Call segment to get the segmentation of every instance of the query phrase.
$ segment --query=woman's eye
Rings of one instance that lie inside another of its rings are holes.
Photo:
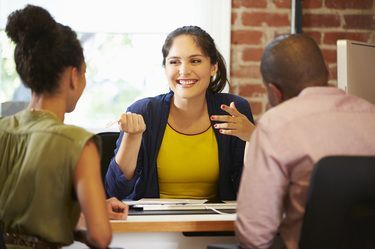
[[[194,64],[197,64],[201,62],[201,60],[199,59],[192,59],[192,61],[190,61]]]
[[[170,59],[169,64],[177,64],[179,62],[176,60],[171,60]]]

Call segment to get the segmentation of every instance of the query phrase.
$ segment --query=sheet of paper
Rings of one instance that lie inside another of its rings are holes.
[[[135,201],[132,200],[128,201],[122,201],[125,203],[129,205],[173,205],[192,204],[202,204],[206,202],[208,200],[206,199],[199,199],[201,200],[193,199],[177,199],[149,198],[145,198]]]
[[[231,204],[223,203],[214,203],[206,204],[202,203],[198,204],[184,203],[186,204],[161,204],[143,205],[139,205],[137,204],[132,207],[141,208],[144,210],[205,210],[209,209],[211,210],[215,209],[219,210],[228,209],[236,209],[237,206],[236,203],[229,203]]]

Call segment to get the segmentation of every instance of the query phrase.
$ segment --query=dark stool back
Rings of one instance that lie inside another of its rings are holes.
[[[316,165],[312,174],[310,187],[308,196],[299,245],[299,249],[359,249],[375,248],[375,157],[355,156],[333,156],[321,159]]]

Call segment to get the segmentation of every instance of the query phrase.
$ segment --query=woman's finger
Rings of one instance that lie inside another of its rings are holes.
[[[237,109],[235,106],[234,102],[232,102],[231,101],[230,106],[228,106],[224,104],[221,105],[221,109],[225,111],[231,115],[232,116],[236,117],[241,115],[241,114]]]
[[[232,123],[236,122],[235,117],[227,115],[212,115],[211,118],[211,120],[219,122],[225,122]]]
[[[232,123],[218,123],[214,125],[214,128],[217,129],[236,129],[236,125]]]

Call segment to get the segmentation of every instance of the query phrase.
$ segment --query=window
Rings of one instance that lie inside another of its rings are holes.
[[[210,33],[228,63],[229,62],[230,40],[230,24],[231,0],[145,0],[141,1],[119,0],[82,0],[78,1],[70,0],[61,1],[55,0],[23,1],[19,0],[0,0],[0,102],[15,100],[29,100],[30,94],[28,90],[23,87],[16,73],[13,58],[14,46],[7,37],[4,31],[8,14],[25,6],[27,3],[38,5],[48,9],[57,21],[70,26],[77,32],[83,46],[87,65],[87,86],[74,112],[66,115],[65,122],[82,126],[94,132],[106,130],[117,129],[116,127],[107,128],[106,124],[116,119],[133,102],[137,99],[148,96],[153,96],[168,91],[168,86],[162,66],[162,59],[161,48],[167,34],[176,28],[186,25],[198,25]]]

